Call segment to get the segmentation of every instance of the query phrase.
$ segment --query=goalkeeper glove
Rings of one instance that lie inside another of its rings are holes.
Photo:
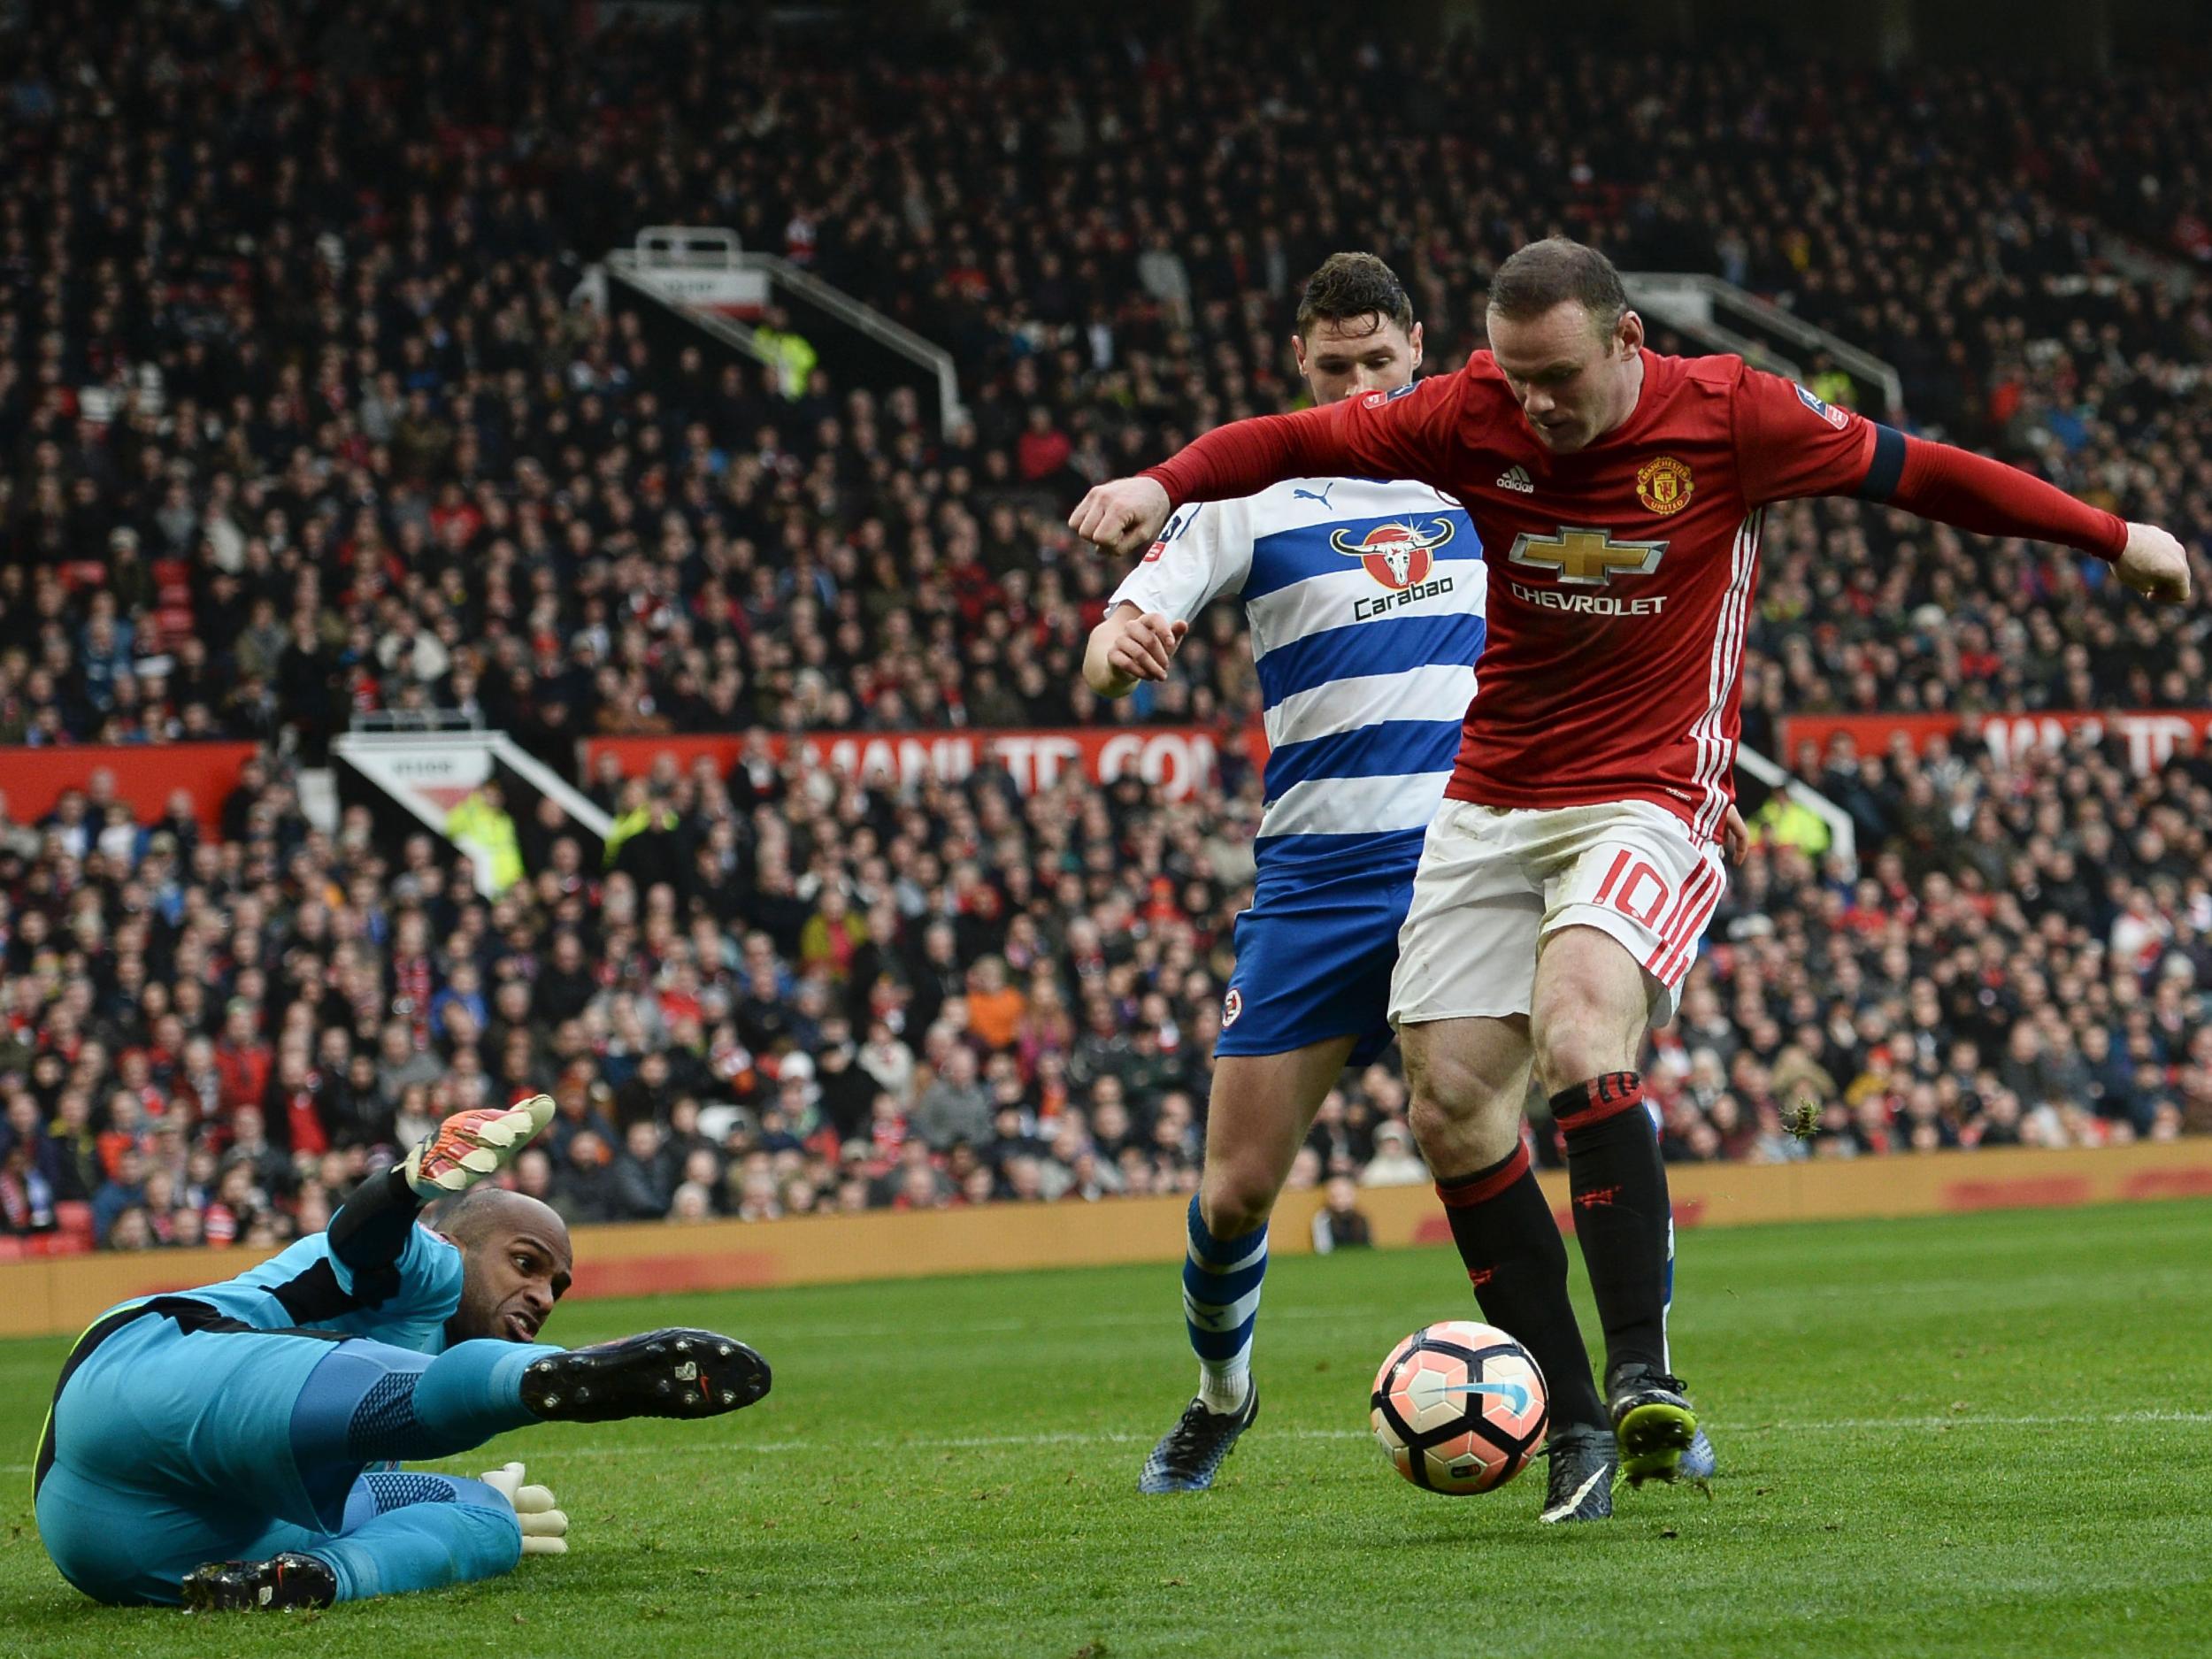
[[[550,1123],[557,1109],[551,1096],[541,1094],[508,1107],[471,1110],[448,1117],[433,1134],[412,1148],[401,1166],[409,1187],[425,1202],[460,1192],[511,1163],[519,1151]]]
[[[546,1486],[525,1484],[525,1465],[518,1461],[484,1473],[480,1479],[507,1499],[516,1512],[521,1529],[523,1555],[557,1555],[567,1553],[568,1519]]]

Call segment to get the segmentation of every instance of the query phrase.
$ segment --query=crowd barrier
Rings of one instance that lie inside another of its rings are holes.
[[[577,1229],[574,1297],[586,1298],[759,1288],[930,1275],[1173,1261],[1185,1251],[1183,1199],[1149,1198],[791,1218],[766,1223],[645,1224]],[[1678,1228],[1907,1216],[2212,1195],[2212,1138],[2172,1143],[2081,1151],[1998,1150],[1778,1165],[1676,1165],[1670,1171]],[[234,1248],[135,1254],[104,1253],[0,1264],[0,1336],[73,1334],[114,1302],[230,1277],[261,1259],[264,1253]],[[1445,1244],[1449,1232],[1430,1187],[1363,1188],[1359,1199],[1379,1247]],[[1308,1252],[1318,1193],[1288,1194],[1279,1209],[1272,1248],[1284,1255]],[[1543,1181],[1563,1226],[1572,1227],[1563,1175],[1553,1171]]]

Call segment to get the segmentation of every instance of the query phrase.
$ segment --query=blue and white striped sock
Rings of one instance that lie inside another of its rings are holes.
[[[1226,1413],[1241,1409],[1249,1391],[1249,1354],[1267,1260],[1268,1229],[1265,1225],[1230,1240],[1217,1239],[1204,1225],[1197,1196],[1193,1195],[1188,1212],[1188,1248],[1183,1273],[1185,1315],[1191,1344],[1202,1364],[1199,1398],[1210,1411]]]

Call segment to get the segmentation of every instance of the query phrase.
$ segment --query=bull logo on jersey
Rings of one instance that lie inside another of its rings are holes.
[[[1455,528],[1448,519],[1437,518],[1420,530],[1409,525],[1387,524],[1372,527],[1356,542],[1342,527],[1332,532],[1329,543],[1340,555],[1359,559],[1370,576],[1383,587],[1397,593],[1425,581],[1433,566],[1432,552],[1451,541]]]

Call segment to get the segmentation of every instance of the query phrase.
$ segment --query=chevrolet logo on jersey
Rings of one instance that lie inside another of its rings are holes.
[[[1647,574],[1655,570],[1666,548],[1667,541],[1617,541],[1605,530],[1563,526],[1556,534],[1519,534],[1509,553],[1510,562],[1555,571],[1562,585],[1601,586],[1610,582],[1615,574]]]

